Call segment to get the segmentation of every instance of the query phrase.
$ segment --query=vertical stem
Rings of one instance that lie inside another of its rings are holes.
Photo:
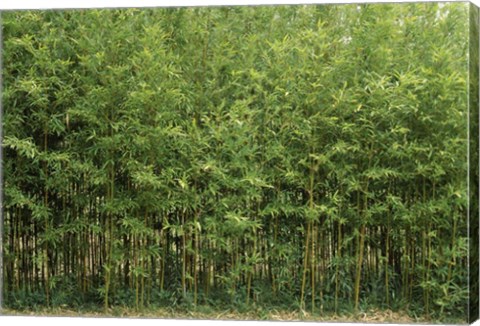
[[[304,298],[306,283],[306,279],[308,262],[309,248],[311,228],[311,222],[307,220],[307,228],[305,240],[304,256],[303,265],[303,271],[300,300],[300,305],[303,310],[304,308]]]
[[[427,247],[428,254],[427,261],[427,265],[426,278],[425,280],[427,284],[426,301],[426,314],[428,318],[430,315],[430,287],[429,283],[431,264],[431,250],[432,252],[431,245],[431,238],[430,231],[431,227],[429,221],[427,229],[428,244]]]
[[[390,255],[389,257],[390,245],[390,225],[391,213],[389,209],[387,217],[386,240],[386,249],[385,254],[386,252],[385,262],[384,267],[385,265],[385,290],[386,302],[388,308],[390,304],[389,281],[389,261]]]
[[[410,247],[411,249],[411,255],[410,253],[411,258],[411,262],[409,276],[409,280],[410,287],[409,285],[409,290],[407,298],[407,302],[410,302],[412,298],[413,289],[414,285],[414,269],[416,261],[415,252],[415,239],[414,237],[411,241]]]
[[[423,293],[424,304],[427,317],[429,314],[429,296],[428,275],[429,273],[427,265],[428,265],[428,261],[427,254],[428,256],[427,240],[429,243],[429,229],[428,224],[430,224],[426,222],[425,228],[422,233],[422,264],[425,270],[423,277],[423,281],[425,282],[425,287]],[[422,176],[422,200],[425,204],[427,199],[426,196],[426,178]]]
[[[278,225],[279,224],[277,215],[275,215],[274,220],[274,229],[273,244],[276,249],[277,243]],[[272,286],[272,291],[274,296],[276,296],[277,292],[277,288],[276,283],[277,283],[275,275],[275,273],[273,273]]]
[[[198,219],[200,212],[198,209],[194,216],[194,233],[193,237],[195,242],[194,245],[194,255],[193,270],[194,278],[193,282],[194,292],[194,303],[195,307],[197,305],[198,295],[198,277],[197,273],[198,267],[197,265],[199,261],[199,241],[200,241],[199,237],[198,222],[199,224]]]
[[[113,219],[112,214],[109,210],[107,213],[107,230],[105,239],[106,253],[106,261],[105,284],[104,308],[107,312],[108,308],[109,295],[111,279],[112,279],[111,275],[113,268],[113,261],[112,257],[113,253]],[[107,200],[110,204],[113,200],[114,194],[114,166],[113,161],[109,164],[109,182],[107,185]],[[113,155],[110,156],[113,158]]]
[[[134,261],[134,265],[135,291],[135,306],[138,311],[139,308],[139,281],[138,268],[139,264],[138,259],[138,252],[134,251],[134,255],[135,259]],[[134,235],[133,237],[133,241],[135,244],[135,248],[139,249],[140,247],[137,239],[138,237]]]
[[[360,228],[360,235],[359,248],[357,264],[356,272],[355,285],[355,311],[358,311],[359,302],[360,284],[361,275],[363,258],[364,247],[365,231],[365,226],[362,224]]]
[[[166,262],[168,251],[169,242],[169,238],[168,233],[165,237],[165,240],[163,242],[163,253],[161,261],[161,266],[160,285],[160,289],[162,293],[164,289],[165,275],[165,270]],[[164,235],[164,231],[162,229],[161,234],[161,238],[164,238],[163,235]]]
[[[186,237],[185,218],[184,213],[181,213],[181,217],[182,229],[183,230],[182,235],[182,275],[181,279],[182,287],[183,298],[187,297],[186,296]]]
[[[45,241],[44,248],[45,270],[45,285],[46,303],[48,307],[50,304],[50,295],[49,272],[49,254],[48,241]],[[46,184],[48,177],[48,171],[47,164],[45,161],[44,166],[45,181],[44,196],[44,203],[45,209],[49,210],[48,209],[49,202],[48,201],[48,190]],[[48,130],[45,126],[44,137],[44,152],[47,153],[48,149]],[[45,219],[45,233],[49,232],[49,217],[47,212]]]
[[[340,283],[339,282],[339,268],[340,262],[342,255],[341,251],[342,235],[342,226],[340,221],[338,221],[337,232],[338,233],[337,238],[337,249],[336,258],[335,279],[335,313],[338,313],[338,307],[339,287]]]
[[[315,222],[312,222],[312,231],[311,252],[310,266],[311,280],[311,309],[313,315],[315,308],[315,255],[316,243],[315,239],[316,227]]]
[[[452,255],[451,259],[448,264],[448,270],[446,283],[447,285],[447,297],[449,292],[449,288],[448,286],[450,283],[452,276],[452,267],[456,264],[455,249],[456,236],[457,228],[457,218],[455,214],[454,213],[453,222],[453,226],[451,243],[451,247],[450,249],[452,253]],[[442,315],[444,310],[444,306],[443,304],[440,311],[440,315]]]

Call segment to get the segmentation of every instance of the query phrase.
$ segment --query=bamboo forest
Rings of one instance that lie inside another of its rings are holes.
[[[275,312],[300,320],[333,320],[341,315],[351,320],[375,310],[402,314],[412,321],[467,321],[478,303],[469,280],[469,204],[469,154],[469,131],[469,101],[478,103],[478,65],[470,58],[478,58],[478,41],[477,10],[467,2],[437,3],[254,6],[2,11],[3,199],[3,307],[8,311],[91,311],[111,316],[123,308],[133,312],[169,310],[174,317],[189,313],[220,319],[231,313],[233,318],[274,319]]]

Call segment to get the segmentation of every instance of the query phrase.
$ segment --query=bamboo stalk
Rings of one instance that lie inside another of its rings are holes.
[[[300,307],[305,310],[304,301],[304,297],[306,284],[307,272],[308,261],[309,253],[310,239],[311,227],[311,223],[309,220],[307,223],[307,229],[305,239],[305,244],[303,266],[303,270],[302,281],[300,299]]]
[[[50,286],[49,273],[50,275],[49,266],[49,248],[48,241],[45,241],[44,248],[44,254],[45,264],[44,262],[45,270],[45,277],[44,279],[45,283],[45,287],[46,303],[48,307],[50,304]],[[44,152],[47,153],[48,151],[48,130],[45,126],[44,137]],[[48,209],[49,205],[48,190],[45,184],[44,193],[44,203],[45,209]],[[45,228],[45,232],[48,232],[50,227],[49,224],[49,219],[48,214],[45,218],[44,226]],[[44,164],[45,183],[47,182],[48,174],[48,169],[46,161]]]
[[[355,311],[358,311],[359,305],[360,283],[362,267],[363,259],[364,246],[365,234],[365,226],[362,224],[360,227],[360,233],[359,248],[357,264],[355,282],[355,286],[354,290],[355,296],[354,300],[355,304]]]
[[[341,253],[342,245],[342,227],[340,221],[338,221],[337,232],[338,232],[337,241],[337,250],[336,257],[337,259],[335,271],[335,304],[334,302],[335,310],[336,315],[338,312],[338,301],[340,289],[339,270],[340,261],[342,257],[342,251]]]

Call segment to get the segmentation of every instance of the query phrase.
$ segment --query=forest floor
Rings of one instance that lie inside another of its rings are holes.
[[[57,316],[80,317],[113,317],[136,318],[190,319],[209,320],[259,320],[282,321],[306,321],[329,322],[350,322],[373,323],[430,323],[432,322],[421,318],[412,318],[405,312],[400,311],[396,312],[389,310],[371,310],[356,314],[350,313],[343,314],[339,316],[330,314],[320,315],[313,315],[304,311],[281,311],[274,309],[268,311],[264,310],[244,313],[229,309],[222,311],[211,311],[199,309],[196,311],[180,311],[166,308],[160,309],[145,309],[142,311],[137,311],[129,308],[119,307],[111,308],[107,313],[101,312],[72,310],[65,308],[57,308],[41,309],[34,311],[26,311],[4,309],[1,314],[6,315],[31,316]]]

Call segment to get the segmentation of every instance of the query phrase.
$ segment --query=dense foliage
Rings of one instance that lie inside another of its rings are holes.
[[[468,67],[468,5],[461,3],[296,6],[7,12],[3,14],[4,198],[5,302],[8,307],[38,306],[125,305],[138,308],[154,305],[196,307],[200,305],[300,309],[319,314],[362,310],[372,307],[398,309],[433,318],[466,318],[468,295],[467,172]]]

